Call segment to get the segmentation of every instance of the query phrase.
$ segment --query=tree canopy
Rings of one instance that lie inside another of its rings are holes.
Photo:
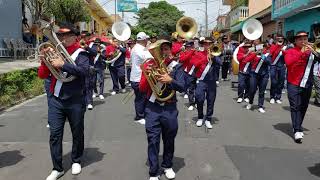
[[[52,13],[55,17],[55,19],[59,22],[66,21],[74,24],[74,23],[83,21],[87,22],[91,19],[90,18],[89,10],[87,9],[83,0],[52,0],[50,1],[49,12]]]
[[[159,2],[151,2],[147,8],[143,8],[139,10],[136,14],[137,15],[138,23],[133,29],[133,33],[135,34],[140,31],[144,31],[149,34],[153,34],[154,33],[161,36],[171,35],[172,32],[175,32],[175,26],[177,21],[182,17],[184,12],[179,10],[178,8],[172,5],[171,5],[165,1],[161,1]]]

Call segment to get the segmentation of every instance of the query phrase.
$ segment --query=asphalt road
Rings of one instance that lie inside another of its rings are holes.
[[[294,144],[291,135],[290,116],[286,93],[283,105],[272,105],[266,102],[266,114],[260,114],[257,110],[249,111],[245,109],[245,104],[239,104],[235,103],[236,90],[230,88],[230,82],[223,82],[218,89],[218,93],[214,113],[215,121],[214,128],[209,131],[203,127],[199,128],[195,126],[196,111],[187,111],[186,106],[187,101],[179,93],[179,130],[176,142],[176,151],[174,161],[174,169],[177,173],[177,180],[315,180],[320,179],[320,109],[310,104],[304,125],[306,135],[302,144]],[[120,102],[127,94],[120,94],[113,96],[108,92],[104,101],[96,99],[94,111],[87,111],[85,118],[85,151],[82,174],[73,177],[70,170],[71,166],[70,158],[71,138],[69,124],[65,125],[64,144],[64,165],[66,173],[62,180],[148,180],[147,153],[147,147],[146,136],[144,127],[133,122],[134,112],[133,99],[124,105]],[[41,96],[8,110],[0,115],[0,180],[38,180],[45,179],[52,167],[49,151],[48,140],[49,133],[46,127],[47,122],[47,105],[46,96]],[[110,89],[112,83],[107,79],[106,91]]]

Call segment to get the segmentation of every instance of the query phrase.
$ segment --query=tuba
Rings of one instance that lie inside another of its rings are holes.
[[[248,39],[250,40],[254,40],[258,39],[262,36],[263,32],[263,27],[260,21],[259,21],[255,19],[250,19],[246,21],[245,21],[242,28],[243,35]],[[236,48],[233,54],[232,67],[233,74],[236,75],[239,73],[239,62],[237,58],[237,55],[239,51],[239,48],[243,46],[245,44],[243,43]]]
[[[168,85],[158,82],[157,77],[157,76],[165,73],[169,73],[167,69],[167,67],[164,61],[163,55],[161,53],[161,44],[167,42],[169,42],[165,40],[158,40],[158,41],[150,45],[148,49],[154,58],[155,59],[150,59],[141,64],[141,69],[143,73],[146,78],[148,83],[152,90],[157,100],[161,102],[164,102],[170,99],[174,96],[175,92],[176,91],[168,89]],[[150,70],[145,70],[145,65],[151,62],[153,60],[154,63]]]
[[[128,24],[123,22],[117,22],[112,25],[112,33],[115,38],[120,41],[125,41],[129,39],[131,35],[131,30]],[[119,59],[122,54],[119,49],[112,55],[113,56],[106,59],[106,63],[110,64],[114,62],[118,59]]]
[[[176,25],[176,32],[183,38],[188,40],[194,37],[194,36],[198,31],[198,26],[196,22],[193,18],[189,17],[183,17],[179,19]]]
[[[73,81],[76,77],[75,76],[71,76],[67,77],[66,74],[61,71],[61,69],[57,69],[51,65],[52,58],[53,59],[60,57],[65,61],[65,63],[75,64],[74,60],[71,57],[60,41],[57,37],[55,32],[54,31],[54,27],[52,23],[48,23],[43,27],[42,28],[42,33],[48,38],[50,42],[47,42],[40,44],[37,50],[40,55],[38,56],[43,58],[42,59],[42,60],[48,68],[53,76],[58,80],[62,82],[69,82]]]

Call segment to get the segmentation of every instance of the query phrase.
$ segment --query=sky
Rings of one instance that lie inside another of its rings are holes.
[[[180,10],[185,12],[184,16],[188,16],[194,18],[197,22],[199,26],[203,26],[203,30],[205,27],[205,0],[166,0],[168,3],[173,4]],[[222,4],[222,0],[207,0],[208,2],[208,25],[209,29],[213,29],[215,27],[216,23],[216,19],[219,14],[223,14],[227,13],[230,9],[230,7],[228,6],[223,6]],[[109,14],[114,14],[115,6],[115,0],[97,0],[103,7],[107,12]],[[133,13],[124,12],[124,21],[129,23],[133,25],[137,22],[136,21],[133,17],[136,15]],[[149,2],[157,1],[161,1],[159,0],[137,0],[138,4],[138,9],[140,8],[147,7]],[[120,14],[121,16],[121,11]]]

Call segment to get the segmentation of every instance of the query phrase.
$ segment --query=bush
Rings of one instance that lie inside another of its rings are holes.
[[[37,76],[37,68],[31,68],[33,69],[28,69],[20,71],[15,71],[7,73],[0,75],[0,109],[10,106],[11,106],[20,102],[23,100],[28,99],[41,94],[44,92],[43,80],[39,79]]]

